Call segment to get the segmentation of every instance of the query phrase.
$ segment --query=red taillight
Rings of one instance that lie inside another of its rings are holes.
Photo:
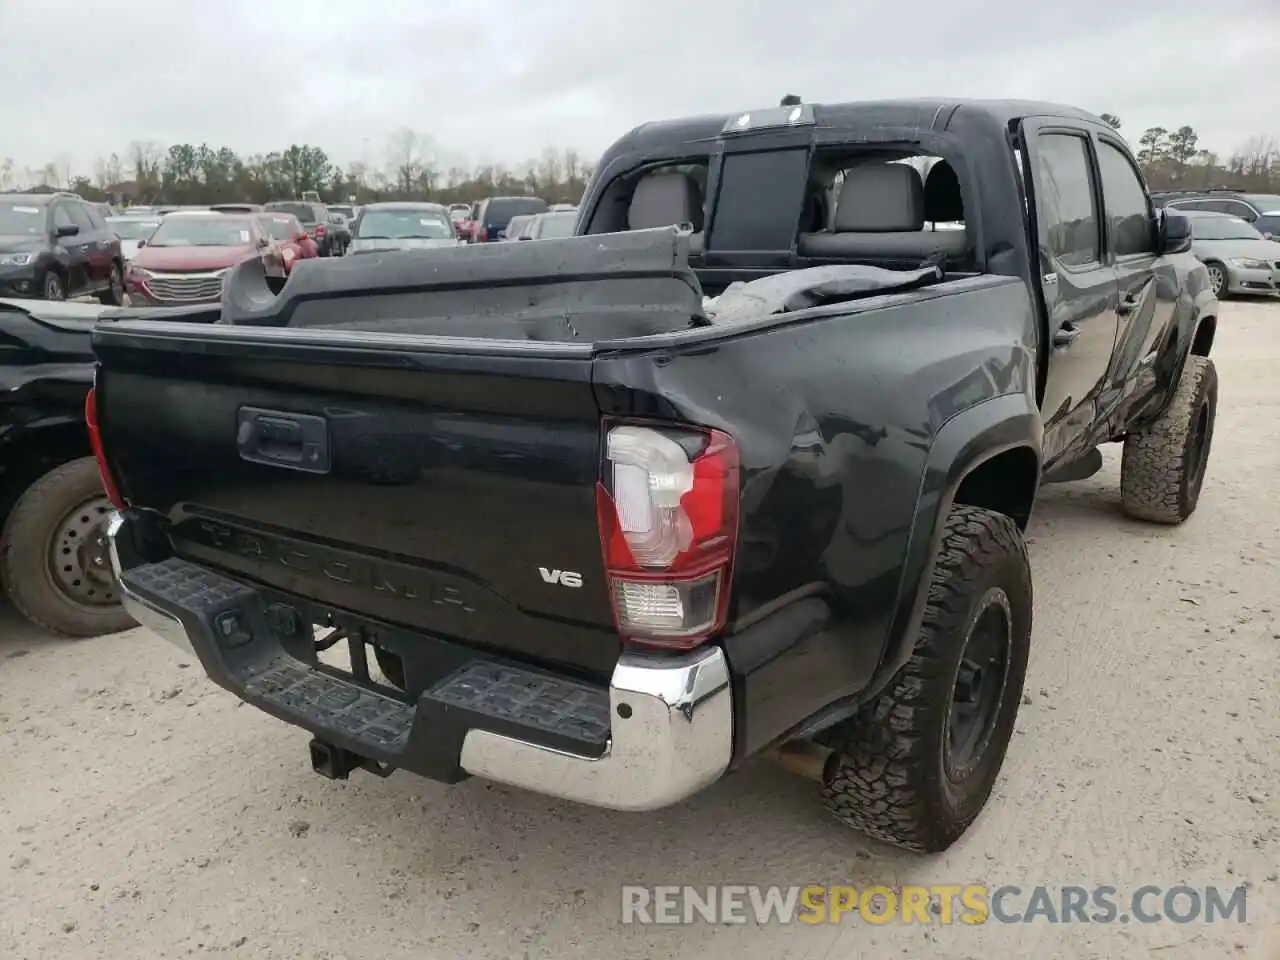
[[[103,487],[108,499],[117,510],[125,510],[126,503],[120,494],[106,461],[99,428],[96,404],[96,388],[91,387],[87,394],[85,404],[85,419],[91,446],[98,468]]]
[[[323,238],[326,234],[327,230],[324,225],[317,225],[314,230],[314,234],[317,239]]]
[[[732,567],[738,532],[739,464],[736,445],[730,436],[715,430],[693,430],[631,424],[606,425],[603,472],[597,488],[598,519],[611,600],[617,627],[624,639],[640,644],[678,649],[693,648],[724,628],[728,612]]]

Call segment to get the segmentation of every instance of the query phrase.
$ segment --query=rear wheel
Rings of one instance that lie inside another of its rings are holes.
[[[113,510],[105,496],[94,458],[83,458],[61,465],[34,482],[14,505],[0,537],[0,573],[12,604],[32,623],[58,633],[73,636],[93,636],[127,630],[136,624],[120,605],[118,587],[111,569],[105,536],[105,525]]]
[[[837,754],[825,777],[824,801],[839,820],[880,840],[917,852],[934,853],[948,848],[967,830],[986,804],[1002,765],[1013,731],[1027,666],[1032,622],[1032,578],[1024,541],[1014,521],[1005,515],[965,505],[950,511],[932,579],[919,637],[911,658],[880,695],[824,738]]]

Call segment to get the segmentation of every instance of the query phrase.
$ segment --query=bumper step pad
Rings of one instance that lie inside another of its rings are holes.
[[[180,623],[212,679],[248,701],[350,751],[385,763],[420,768],[414,757],[449,755],[442,767],[453,768],[467,730],[478,729],[585,756],[599,756],[610,742],[610,702],[608,690],[480,655],[457,668],[457,656],[414,704],[390,691],[303,659],[311,650],[287,646],[266,615],[267,605],[281,599],[177,557],[124,570],[121,579],[126,592]],[[445,642],[423,634],[424,649]]]
[[[285,655],[260,669],[252,667],[245,670],[245,692],[298,715],[310,729],[342,732],[352,738],[382,750],[397,751],[404,748],[415,720],[413,707],[360,686],[355,683],[330,676]]]
[[[438,701],[524,726],[535,727],[560,736],[601,746],[608,742],[610,731],[610,703],[607,691],[571,681],[493,662],[477,661],[466,666],[431,689],[426,696]]]

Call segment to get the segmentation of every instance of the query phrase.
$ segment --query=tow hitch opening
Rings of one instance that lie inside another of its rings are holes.
[[[318,739],[313,739],[308,746],[314,771],[327,778],[337,780],[346,780],[353,770],[362,769],[381,777],[389,776],[393,768]]]

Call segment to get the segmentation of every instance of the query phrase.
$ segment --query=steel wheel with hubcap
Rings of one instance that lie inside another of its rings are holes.
[[[0,572],[12,603],[28,620],[51,631],[72,636],[93,636],[125,630],[136,625],[120,604],[118,587],[111,567],[104,529],[114,510],[104,494],[94,458],[86,457],[55,467],[31,484],[14,506],[6,522],[0,544]]]
[[[63,519],[49,543],[47,554],[48,571],[54,580],[55,587],[74,603],[90,606],[114,605],[118,603],[117,587],[110,563],[105,534],[106,522],[113,509],[104,495],[72,508]]]

